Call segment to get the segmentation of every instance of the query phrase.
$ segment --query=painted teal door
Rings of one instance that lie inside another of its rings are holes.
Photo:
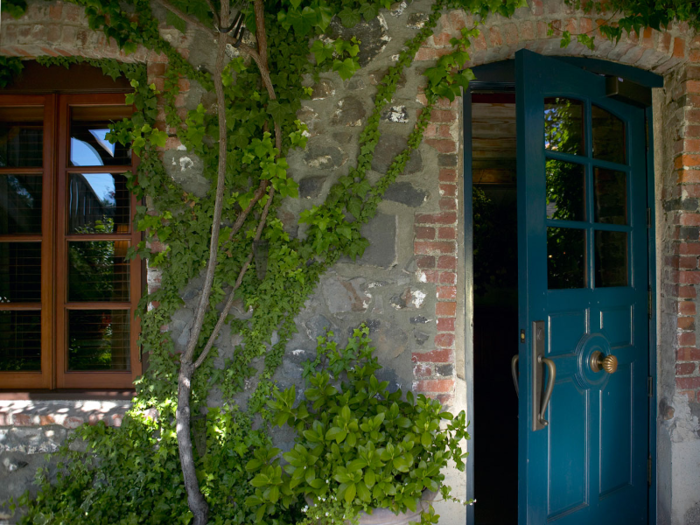
[[[563,525],[626,525],[647,523],[648,400],[647,395],[648,357],[648,282],[644,111],[605,96],[605,78],[523,49],[516,54],[518,159],[519,313],[521,340],[519,346],[519,525],[541,525],[552,522]],[[549,406],[543,407],[556,368]]]

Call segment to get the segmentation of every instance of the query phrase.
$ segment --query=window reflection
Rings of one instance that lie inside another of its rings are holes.
[[[41,234],[42,192],[43,177],[35,175],[0,175],[0,234]]]
[[[551,219],[578,221],[584,221],[586,217],[585,210],[585,171],[583,165],[551,159],[547,159],[546,164],[547,196],[547,217]]]
[[[625,127],[623,121],[605,110],[592,104],[592,136],[593,156],[594,158],[622,164],[625,164]]]
[[[545,145],[546,149],[563,153],[582,155],[584,151],[583,117],[584,111],[583,102],[578,100],[558,97],[544,99]]]
[[[69,242],[69,282],[68,301],[129,301],[129,263],[125,256],[129,244],[125,241],[82,241],[80,242]]]
[[[596,222],[603,223],[623,225],[627,224],[627,195],[626,174],[622,172],[599,168],[595,168],[594,173],[595,197],[595,218]]]
[[[98,174],[70,174],[68,197],[69,232],[79,234],[102,233],[125,233],[129,231],[130,195],[126,185],[126,177],[121,174],[98,173]]]
[[[586,230],[550,227],[547,231],[547,253],[548,289],[563,289],[582,288],[586,287],[586,245]]]
[[[93,311],[69,311],[68,328],[68,369],[72,371],[117,370],[128,371],[130,367],[130,353],[129,310],[95,310]]]
[[[628,286],[627,233],[623,232],[599,231],[595,231],[595,268],[596,274],[595,283],[596,287]]]
[[[0,372],[27,371],[41,371],[41,311],[0,311]]]

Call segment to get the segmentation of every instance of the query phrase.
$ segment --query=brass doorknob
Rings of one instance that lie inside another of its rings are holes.
[[[617,372],[618,360],[613,354],[606,356],[600,351],[594,351],[590,358],[590,366],[593,372],[596,373],[603,370],[610,374]]]

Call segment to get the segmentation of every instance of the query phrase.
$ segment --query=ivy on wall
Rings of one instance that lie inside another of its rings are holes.
[[[287,151],[305,146],[305,127],[295,118],[303,100],[311,96],[304,78],[334,71],[344,80],[358,71],[358,41],[321,41],[335,15],[346,28],[376,17],[380,9],[390,7],[389,0],[311,0],[282,0],[268,2],[257,16],[252,4],[241,7],[251,33],[264,29],[267,48],[263,74],[259,63],[240,57],[229,60],[222,72],[224,107],[199,106],[182,117],[176,106],[179,80],[186,77],[209,91],[216,89],[213,74],[191,63],[160,36],[153,6],[166,3],[146,0],[70,0],[84,8],[90,28],[104,33],[129,54],[141,46],[168,57],[164,92],[148,84],[145,66],[110,60],[92,60],[79,57],[37,57],[43,65],[86,63],[100,67],[107,76],[126,76],[135,90],[126,98],[136,109],[132,118],[113,124],[109,139],[131,145],[141,161],[136,172],[129,176],[129,189],[148,204],[136,210],[136,223],[146,239],[132,251],[162,273],[161,289],[144,296],[141,303],[141,344],[150,361],[147,373],[136,382],[137,396],[120,429],[99,425],[77,429],[76,436],[87,448],[67,447],[62,451],[63,467],[58,479],[51,484],[45,475],[38,497],[23,496],[16,504],[25,508],[24,523],[49,523],[88,520],[92,523],[189,523],[193,516],[188,508],[175,426],[179,361],[169,334],[161,330],[184,303],[180,293],[208,267],[220,155],[216,146],[221,130],[218,112],[225,112],[226,134],[225,193],[211,291],[196,348],[202,362],[193,378],[191,399],[195,462],[199,487],[209,506],[209,523],[250,523],[255,520],[240,503],[254,492],[244,466],[260,448],[272,448],[265,424],[253,430],[253,414],[271,420],[266,403],[276,389],[272,378],[296,329],[294,320],[324,272],[342,256],[360,257],[367,245],[359,229],[374,216],[387,188],[403,170],[412,153],[420,144],[435,103],[442,96],[454,101],[474,76],[462,67],[469,59],[470,40],[479,34],[478,26],[464,29],[452,42],[454,50],[425,71],[427,105],[418,118],[406,146],[375,184],[366,177],[380,136],[380,113],[392,100],[403,71],[410,67],[421,44],[431,35],[445,9],[464,9],[481,22],[492,12],[509,18],[526,0],[436,0],[426,23],[404,46],[395,65],[390,68],[375,91],[374,107],[359,138],[359,154],[352,168],[333,185],[324,203],[301,213],[300,223],[308,225],[304,237],[291,239],[275,214],[283,199],[297,197],[297,185],[287,174]],[[611,39],[646,26],[660,28],[677,19],[699,27],[697,2],[628,0],[611,0],[609,10],[622,12],[622,19],[601,29]],[[160,156],[168,135],[156,126],[158,96],[165,105],[166,123],[189,152],[201,158],[211,189],[205,197],[187,192],[167,175]],[[212,364],[219,350],[213,345],[220,320],[217,304],[239,297],[251,313],[247,318],[222,317],[241,341],[221,369]],[[167,22],[183,31],[190,25],[219,23],[219,1],[168,1]],[[245,412],[233,400],[256,371],[251,362],[263,356],[264,366]],[[20,60],[0,56],[0,87],[21,70]],[[268,523],[296,523],[299,507],[265,516]],[[265,243],[266,272],[256,271],[255,246],[256,238]],[[21,0],[3,0],[2,9],[14,16],[21,16],[27,4]],[[211,389],[220,391],[225,404],[218,408],[205,407]],[[566,0],[578,8],[597,10],[600,4],[583,0]],[[277,96],[265,87],[268,80]]]

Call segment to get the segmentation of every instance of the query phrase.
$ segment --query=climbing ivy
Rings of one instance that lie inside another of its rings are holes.
[[[201,275],[208,261],[218,163],[218,112],[225,112],[227,128],[225,194],[212,292],[197,348],[202,352],[218,321],[218,305],[225,301],[234,282],[241,281],[236,293],[243,313],[226,319],[238,343],[231,354],[222,354],[214,347],[194,376],[192,394],[196,465],[200,487],[210,507],[211,523],[250,523],[255,520],[240,503],[254,493],[245,467],[255,450],[273,448],[266,428],[273,417],[267,404],[276,389],[272,378],[296,329],[294,320],[317,285],[322,274],[342,256],[360,257],[368,245],[360,229],[374,216],[387,188],[403,171],[413,151],[419,147],[435,104],[441,98],[456,99],[474,77],[463,65],[469,60],[469,44],[490,12],[510,18],[517,8],[527,6],[525,0],[436,0],[423,27],[406,44],[377,87],[373,108],[359,137],[358,155],[349,171],[332,186],[324,202],[303,212],[298,220],[306,229],[300,238],[291,238],[276,214],[283,200],[297,197],[297,184],[288,174],[287,154],[292,148],[305,148],[307,129],[296,117],[302,101],[312,96],[307,80],[325,73],[349,79],[359,68],[357,39],[329,41],[327,33],[333,16],[347,28],[375,18],[381,9],[391,8],[390,0],[269,0],[264,13],[270,80],[277,94],[273,99],[256,64],[241,55],[230,59],[223,72],[224,108],[204,102],[182,114],[176,103],[183,78],[210,92],[214,89],[213,75],[199,64],[192,64],[160,35],[151,0],[68,0],[84,8],[90,28],[111,38],[128,54],[142,47],[165,55],[167,62],[163,92],[148,83],[145,65],[109,60],[94,60],[81,57],[37,57],[44,66],[84,63],[100,67],[105,75],[126,77],[134,88],[125,101],[136,109],[131,118],[112,124],[108,139],[132,146],[140,161],[134,173],[127,175],[130,190],[145,204],[136,208],[135,224],[145,239],[130,251],[162,274],[160,289],[144,295],[140,304],[141,346],[149,361],[148,371],[136,381],[136,397],[120,429],[98,425],[81,427],[60,453],[63,462],[58,479],[49,483],[48,472],[40,472],[41,489],[37,497],[24,496],[14,503],[26,511],[22,523],[84,522],[97,523],[189,523],[192,518],[186,500],[176,438],[178,356],[167,328],[174,313],[185,305],[181,293]],[[425,71],[427,104],[417,119],[406,146],[375,183],[367,177],[380,136],[380,115],[396,94],[398,82],[446,9],[463,9],[473,14],[477,25],[464,29],[451,42],[454,50]],[[169,134],[176,136],[190,154],[198,155],[211,190],[204,195],[187,191],[168,176],[161,159]],[[619,22],[619,31],[638,30],[642,25],[663,26],[673,19],[688,20],[697,28],[697,11],[687,10],[680,0],[670,0],[659,9],[634,11],[643,0],[611,0],[608,4],[624,13],[635,12],[629,22]],[[170,2],[185,18],[211,25],[217,2],[174,0]],[[0,56],[0,88],[22,69],[20,60]],[[301,519],[298,505],[267,517],[268,522],[281,525]],[[3,0],[3,11],[20,17],[27,5],[21,0]],[[167,22],[184,33],[189,24],[172,10],[167,10]],[[247,28],[255,35],[256,21],[252,5],[242,5]],[[235,401],[252,378],[255,386],[244,410]],[[262,220],[264,253],[254,250],[255,231]],[[207,407],[207,397],[215,390],[223,401],[218,408]],[[262,180],[274,188],[273,197],[256,195]],[[159,96],[165,111],[165,130],[157,124]],[[591,2],[566,0],[580,8],[595,9]],[[260,357],[265,361],[260,371],[253,365]],[[224,367],[214,367],[215,358],[223,358]],[[616,28],[604,34],[620,39]],[[248,216],[240,213],[253,205]]]

